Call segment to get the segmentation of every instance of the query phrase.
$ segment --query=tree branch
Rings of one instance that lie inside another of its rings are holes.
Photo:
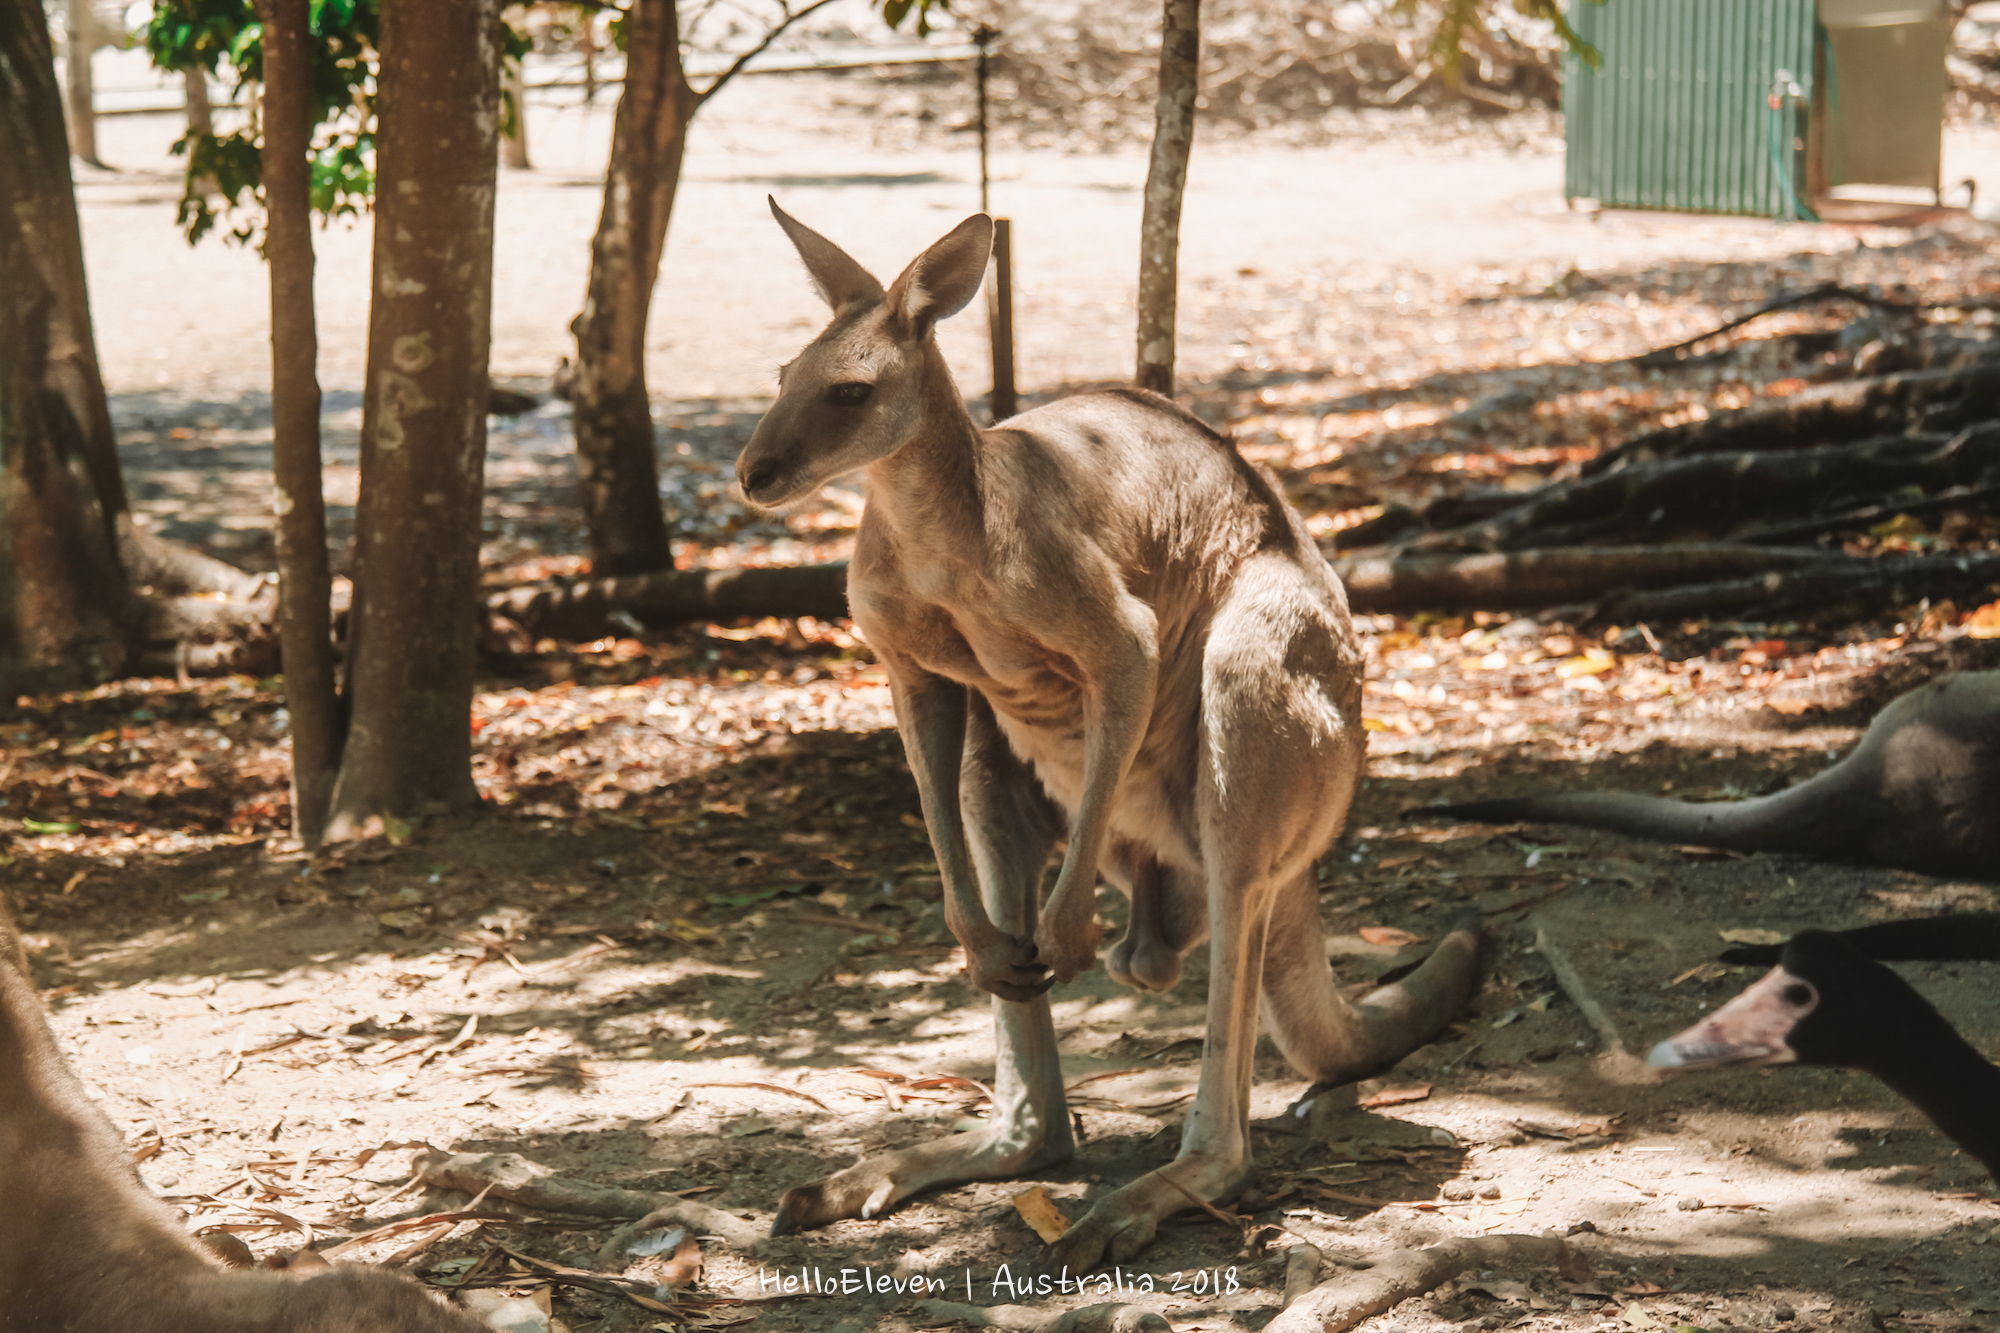
[[[703,104],[752,61],[766,50],[795,23],[834,2],[834,0],[816,0],[796,13],[790,13],[778,24],[769,30],[757,44],[740,56],[704,90],[696,94],[696,106]]]

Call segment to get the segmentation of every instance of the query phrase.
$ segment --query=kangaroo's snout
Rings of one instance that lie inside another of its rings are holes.
[[[754,502],[764,493],[770,491],[779,480],[783,471],[782,464],[775,458],[765,457],[752,462],[747,457],[739,459],[737,471],[739,484],[747,498]]]

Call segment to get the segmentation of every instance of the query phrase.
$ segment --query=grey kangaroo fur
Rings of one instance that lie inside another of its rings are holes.
[[[189,1235],[172,1212],[142,1187],[124,1144],[61,1056],[34,990],[13,922],[0,905],[0,1333],[487,1333],[485,1324],[445,1306],[407,1278],[379,1270],[320,1262],[310,1276],[226,1269],[212,1251]]]
[[[1555,794],[1423,808],[1407,812],[1413,818],[1479,822],[1544,821],[1584,825],[1648,838],[1738,850],[1793,853],[1825,860],[1869,863],[1933,874],[1991,879],[2000,877],[2000,671],[1945,675],[1894,699],[1873,721],[1855,751],[1812,779],[1780,792],[1738,802],[1692,803],[1633,793],[1601,792]]]
[[[947,924],[964,947],[970,979],[995,996],[996,1108],[985,1129],[866,1159],[782,1199],[774,1235],[881,1212],[928,1186],[1021,1175],[1075,1152],[1045,988],[1093,964],[1092,907],[1099,873],[1132,896],[1131,928],[1105,959],[1115,979],[1153,991],[1176,984],[1184,954],[1207,938],[1211,962],[1201,1080],[1175,1162],[1107,1195],[1054,1245],[1050,1261],[1081,1271],[1137,1253],[1170,1213],[1232,1196],[1249,1175],[1248,1103],[1260,1009],[1280,1048],[1302,1075],[1331,1084],[1376,1073],[1433,1036],[1477,984],[1478,921],[1456,925],[1417,973],[1352,1003],[1337,989],[1320,932],[1313,861],[1337,837],[1363,766],[1362,660],[1340,584],[1277,489],[1224,439],[1168,400],[1134,389],[1076,395],[981,431],[967,413],[932,333],[979,292],[990,250],[992,221],[975,214],[919,256],[890,287],[771,203],[834,317],[780,375],[781,393],[739,458],[736,472],[747,500],[766,509],[798,502],[838,475],[864,473],[869,491],[848,578],[852,614],[889,674],[898,720],[944,880]],[[1059,840],[1068,846],[1047,904],[1038,903],[1041,874]]]

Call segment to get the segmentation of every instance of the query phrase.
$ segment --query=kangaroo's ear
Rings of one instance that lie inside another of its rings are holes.
[[[983,213],[971,216],[917,257],[893,283],[886,299],[890,315],[908,336],[923,336],[937,322],[962,310],[980,290],[993,242],[993,222]]]
[[[793,218],[778,206],[774,198],[767,196],[772,214],[794,244],[815,287],[836,313],[851,302],[858,300],[882,300],[884,293],[879,281],[850,256],[824,237]]]

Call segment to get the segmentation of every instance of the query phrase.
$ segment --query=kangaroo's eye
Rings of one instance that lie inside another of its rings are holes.
[[[841,406],[858,406],[864,404],[871,396],[874,385],[864,382],[844,382],[831,386],[826,392],[827,402]]]

